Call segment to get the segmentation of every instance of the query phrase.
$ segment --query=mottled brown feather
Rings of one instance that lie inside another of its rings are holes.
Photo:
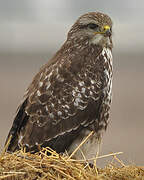
[[[111,53],[112,44],[108,45],[105,41],[98,44],[92,44],[91,41],[94,35],[85,32],[87,31],[86,22],[91,23],[96,22],[101,28],[105,25],[113,26],[111,20],[107,15],[100,13],[91,12],[93,13],[88,13],[80,17],[72,27],[68,34],[67,40],[53,58],[49,60],[47,64],[42,67],[39,72],[34,78],[27,91],[25,97],[25,104],[20,106],[19,110],[14,122],[9,134],[12,134],[13,138],[8,149],[10,151],[14,151],[22,146],[22,147],[27,146],[28,150],[36,150],[37,145],[47,146],[47,145],[53,148],[58,152],[63,151],[69,147],[74,140],[80,133],[84,129],[94,130],[98,135],[102,129],[106,129],[108,123],[111,100],[111,90],[112,68],[112,60]],[[17,144],[14,149],[12,144]],[[111,36],[109,36],[110,41],[111,43]],[[61,147],[58,146],[61,142]],[[14,129],[15,125],[17,128]]]

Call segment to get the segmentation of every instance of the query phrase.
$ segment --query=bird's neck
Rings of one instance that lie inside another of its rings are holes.
[[[88,39],[68,39],[63,45],[60,50],[56,53],[56,57],[60,59],[61,56],[65,56],[69,58],[73,58],[77,56],[78,58],[78,56],[83,57],[92,56],[97,57],[103,49],[104,48],[98,45],[91,44]]]

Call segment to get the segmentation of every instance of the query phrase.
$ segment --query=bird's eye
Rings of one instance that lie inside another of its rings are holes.
[[[88,24],[88,26],[90,29],[94,29],[98,28],[98,25],[93,23],[89,23],[91,24]]]

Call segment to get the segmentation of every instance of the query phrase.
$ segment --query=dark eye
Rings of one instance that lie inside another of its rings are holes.
[[[88,24],[88,26],[90,29],[94,29],[98,28],[98,25],[93,23],[89,23],[91,24]]]

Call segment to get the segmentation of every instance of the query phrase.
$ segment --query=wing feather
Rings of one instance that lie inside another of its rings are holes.
[[[27,98],[18,109],[18,112],[13,122],[12,127],[10,130],[5,143],[6,145],[11,135],[11,140],[8,146],[7,150],[10,151],[14,152],[14,151],[18,149],[18,146],[19,134],[21,130],[21,128],[27,124],[28,118],[27,114],[25,112],[25,108],[27,104]]]
[[[71,60],[67,59],[67,61],[60,61],[58,60],[53,63],[43,66],[38,74],[37,74],[29,87],[25,97],[26,99],[19,109],[18,113],[15,119],[11,130],[9,136],[11,133],[13,137],[8,150],[14,149],[18,148],[18,145],[28,146],[31,150],[37,144],[43,145],[44,144],[55,144],[58,140],[63,141],[69,137],[70,143],[75,137],[81,129],[88,127],[92,124],[94,120],[98,119],[99,114],[99,110],[102,100],[102,92],[101,73],[97,70],[102,64],[93,65],[93,63],[97,63],[101,61],[92,61],[90,67],[89,62],[85,63],[85,60],[83,56],[83,60],[79,63],[79,67],[74,67],[75,65]],[[17,146],[13,148],[13,141]],[[63,147],[67,147],[69,143],[66,143]],[[53,145],[54,147],[57,145]]]

